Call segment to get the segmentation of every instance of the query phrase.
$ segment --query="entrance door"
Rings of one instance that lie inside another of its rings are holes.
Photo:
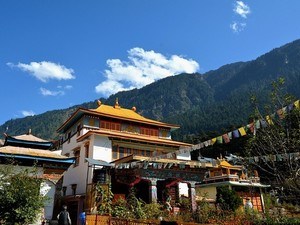
[[[78,212],[78,201],[71,201],[73,202],[69,202],[68,205],[68,209],[70,216],[72,224],[76,225],[77,224]]]

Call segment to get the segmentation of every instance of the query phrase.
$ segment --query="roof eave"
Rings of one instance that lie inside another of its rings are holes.
[[[57,162],[61,163],[70,164],[70,165],[74,163],[75,159],[76,158],[59,158],[45,157],[37,156],[23,155],[17,154],[5,153],[0,153],[0,157],[8,158],[25,159],[30,159],[40,161]]]
[[[102,133],[102,134],[95,131],[89,130],[91,131],[89,131],[83,135],[82,135],[77,138],[77,142],[83,141],[85,139],[94,134],[97,135],[102,135],[113,138],[117,138],[132,139],[132,138],[128,137],[122,137],[122,134],[117,135],[115,134],[108,134]],[[181,147],[189,147],[193,145],[191,144],[180,142],[176,142],[172,140],[170,140],[174,143],[166,142],[159,142],[159,140],[161,141],[162,139],[158,139],[158,141],[157,142],[154,140],[147,140],[147,141],[147,142],[153,143],[157,143],[167,145],[172,146]],[[138,141],[146,141],[142,139],[141,139],[137,137],[133,137],[133,140],[134,139]]]

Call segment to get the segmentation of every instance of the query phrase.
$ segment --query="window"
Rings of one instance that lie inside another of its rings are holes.
[[[87,143],[84,145],[85,149],[85,158],[89,158],[89,143]]]
[[[80,136],[81,125],[79,124],[77,127],[77,137]]]
[[[143,127],[139,130],[141,130],[141,134],[150,136],[154,136],[158,137],[158,130],[156,129],[152,129]]]
[[[69,132],[67,138],[67,143],[70,143],[71,136],[71,132]]]
[[[95,120],[92,118],[90,118],[88,122],[88,125],[91,126],[95,126]]]
[[[158,130],[152,129],[150,129],[150,136],[154,136],[158,137]]]
[[[65,186],[63,186],[62,189],[63,196],[66,196],[67,187]]]
[[[72,184],[71,188],[72,190],[72,195],[76,195],[76,192],[77,184]]]
[[[117,145],[113,145],[112,152],[112,157],[114,160],[117,159],[125,157],[130,155],[141,156],[145,156],[149,157],[152,156],[152,151],[148,150],[140,149],[135,149],[131,148],[123,147]]]
[[[110,122],[105,121],[101,121],[100,124],[100,128],[106,129],[110,129]]]
[[[75,167],[79,165],[80,157],[80,149],[76,149],[75,151],[74,149],[74,155],[75,159],[74,166]]]
[[[118,146],[116,145],[114,145],[112,151],[112,157],[113,159],[117,159],[118,157]]]
[[[111,122],[107,121],[103,121],[103,119],[100,123],[100,128],[112,130],[116,130],[119,131],[121,130],[121,126],[120,123]]]
[[[121,128],[120,124],[116,123],[111,123],[111,130],[121,131],[119,130],[121,129],[120,126]]]
[[[123,147],[119,147],[119,158],[123,158],[124,156],[124,148]]]

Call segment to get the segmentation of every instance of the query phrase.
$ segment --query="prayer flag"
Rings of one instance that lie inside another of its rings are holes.
[[[229,143],[230,142],[230,138],[229,138],[228,134],[223,134],[222,136],[225,143]]]
[[[254,122],[251,123],[246,126],[249,128],[249,129],[251,133],[254,133],[255,129]]]
[[[293,110],[294,106],[294,104],[292,102],[289,106],[288,104],[288,111],[289,111]]]
[[[245,131],[244,127],[241,127],[237,130],[240,132],[241,136],[245,136],[246,135],[246,131]]]
[[[261,124],[260,121],[261,120],[257,120],[255,123],[255,127],[256,129],[260,129]]]
[[[268,126],[266,121],[264,120],[260,120],[261,125],[264,129],[265,128]]]
[[[268,124],[273,125],[274,125],[274,124],[271,117],[268,115],[266,117],[266,122],[267,120]]]
[[[211,144],[214,145],[216,142],[216,138],[212,138],[211,140]]]
[[[230,140],[231,138],[232,140],[232,132],[228,132],[227,134]]]
[[[218,136],[217,139],[217,143],[222,144],[223,142],[222,136]]]
[[[239,132],[238,130],[234,130],[233,133],[233,137],[236,138],[240,137]]]
[[[298,100],[294,102],[295,107],[298,109],[300,108],[300,101]]]

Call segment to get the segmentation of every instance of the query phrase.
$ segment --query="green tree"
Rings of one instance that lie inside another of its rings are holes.
[[[37,178],[37,174],[35,169],[30,170],[28,169],[23,170],[16,166],[9,165],[7,166],[1,166],[0,169],[0,211],[0,224],[23,224],[29,224],[34,222],[44,204],[45,198],[40,195],[40,185],[42,180]]]
[[[112,206],[113,194],[111,190],[111,188],[109,184],[108,185],[104,185],[99,183],[98,182],[95,188],[96,188],[96,196],[97,208],[98,213],[102,215],[105,214],[111,214],[112,210]]]
[[[300,110],[292,103],[296,100],[284,91],[284,79],[281,78],[273,83],[273,90],[271,94],[271,100],[272,104],[269,105],[262,110],[257,107],[255,116],[264,124],[248,142],[246,148],[248,156],[255,156],[260,160],[252,161],[250,165],[259,171],[261,179],[266,181],[271,184],[273,188],[281,192],[280,194],[284,199],[297,201],[300,196],[300,159],[299,155],[300,139]],[[267,118],[262,114],[269,115]]]
[[[222,210],[229,211],[234,211],[239,208],[242,204],[242,200],[234,190],[230,190],[229,187],[225,186],[220,186],[222,187],[217,187],[217,191],[216,202]]]

